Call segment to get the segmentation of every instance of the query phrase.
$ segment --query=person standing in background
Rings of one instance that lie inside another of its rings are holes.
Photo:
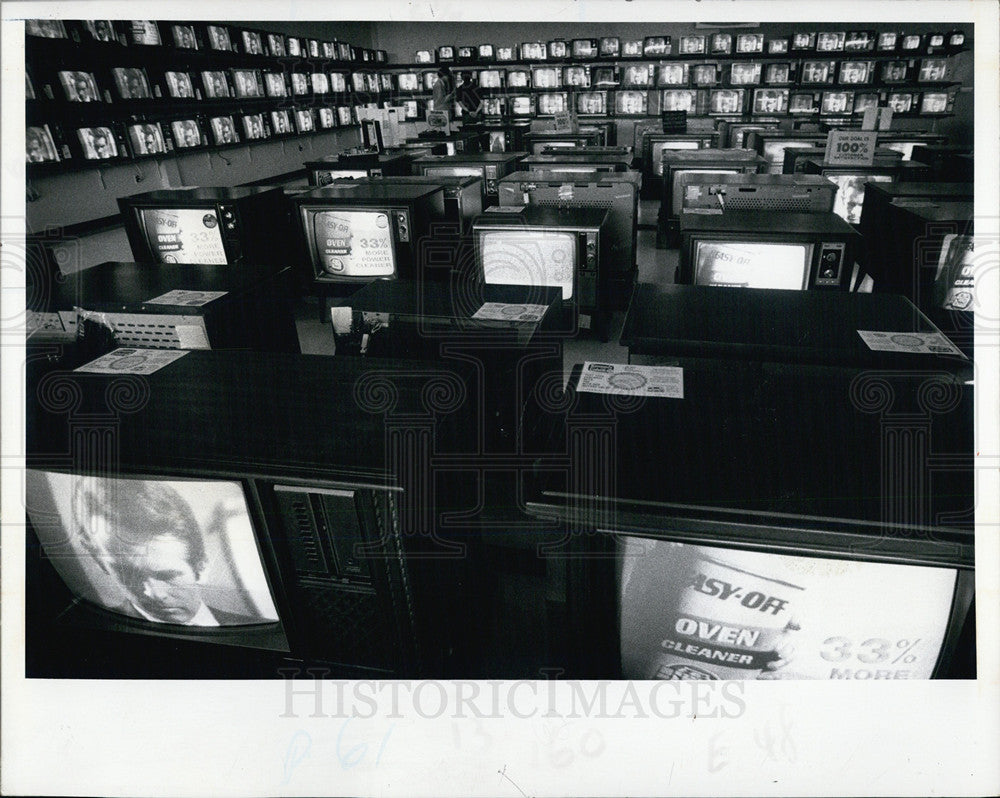
[[[448,111],[450,116],[453,111],[452,104],[455,99],[455,83],[454,78],[450,70],[447,66],[442,66],[437,71],[438,78],[433,87],[433,102],[434,110],[443,111]]]
[[[482,105],[482,98],[478,84],[472,71],[461,72],[462,82],[457,91],[457,99],[462,109],[463,118],[470,122],[478,121],[481,117]]]

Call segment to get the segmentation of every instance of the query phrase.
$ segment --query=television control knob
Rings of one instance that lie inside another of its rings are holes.
[[[236,226],[234,221],[227,221],[225,227],[229,230],[235,230]]]

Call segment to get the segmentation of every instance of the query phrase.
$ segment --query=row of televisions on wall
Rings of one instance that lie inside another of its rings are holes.
[[[635,58],[678,54],[683,55],[781,54],[791,52],[857,53],[862,52],[928,54],[958,52],[966,47],[965,32],[958,30],[922,34],[892,31],[857,30],[846,31],[796,32],[790,36],[772,37],[759,32],[733,34],[729,33],[697,34],[678,37],[676,52],[671,36],[650,36],[632,39],[608,37],[526,42],[513,46],[498,46],[491,44],[464,46],[442,45],[433,50],[418,50],[415,54],[415,63],[474,63],[478,61],[537,61],[567,59]]]
[[[42,38],[114,44],[128,46],[172,47],[179,50],[225,52],[278,58],[303,57],[332,60],[387,63],[387,51],[357,47],[342,41],[324,41],[306,37],[293,36],[214,23],[181,23],[146,20],[110,20],[72,21],[53,19],[37,19],[25,21],[25,35]]]
[[[794,91],[787,88],[766,88],[748,89],[723,88],[719,89],[675,89],[650,92],[636,90],[559,92],[488,97],[483,100],[483,116],[488,117],[527,117],[552,115],[574,111],[579,114],[624,117],[656,115],[664,111],[682,111],[692,115],[789,114],[843,116],[862,114],[870,108],[889,107],[897,115],[946,115],[952,113],[956,92],[952,90],[915,92],[911,91],[883,91],[859,92],[843,90],[825,91]]]
[[[954,74],[951,59],[945,57],[883,61],[857,60],[812,60],[779,62],[689,63],[634,64],[623,67],[574,65],[479,70],[477,76],[479,86],[484,89],[523,88],[547,89],[556,88],[624,87],[629,88],[683,86],[709,87],[719,85],[742,86],[765,85],[865,85],[938,84],[952,82]],[[437,80],[436,72],[401,72],[395,76],[395,88],[400,91],[431,91]]]
[[[378,94],[394,91],[395,82],[391,74],[371,72],[292,72],[239,68],[192,71],[166,69],[150,75],[150,70],[140,67],[115,67],[103,72],[67,69],[57,70],[49,76],[37,77],[38,70],[26,70],[26,99],[58,99],[70,102],[106,102],[158,99],[208,99],[279,98],[293,96],[316,96],[350,93]]]
[[[265,111],[155,121],[109,122],[93,126],[75,128],[68,136],[62,126],[50,123],[28,126],[26,130],[26,158],[29,163],[61,162],[74,160],[111,161],[160,155],[180,150],[192,150],[315,133],[358,124],[356,108],[347,106],[336,107],[276,109]]]

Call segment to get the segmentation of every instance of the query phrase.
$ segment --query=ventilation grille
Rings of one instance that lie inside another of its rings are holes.
[[[100,314],[100,318],[110,326],[119,345],[143,348],[164,349],[210,349],[203,317],[194,316],[109,313]]]
[[[725,204],[726,208],[746,210],[767,210],[801,212],[813,210],[815,203],[814,199],[810,197],[762,197],[746,196],[742,197],[737,194],[729,194],[726,199]]]
[[[305,644],[315,656],[355,666],[393,670],[395,663],[393,652],[397,645],[389,617],[379,611],[377,598],[374,591],[342,588],[332,589],[328,585],[316,586],[301,582],[299,587],[302,611],[296,617],[302,622]]]
[[[562,201],[546,199],[542,199],[536,200],[532,197],[532,203],[539,206],[558,207],[564,207],[568,205],[588,207],[594,207],[604,209],[610,209],[613,205],[612,201],[583,198],[576,192],[574,192],[572,199],[567,201]]]

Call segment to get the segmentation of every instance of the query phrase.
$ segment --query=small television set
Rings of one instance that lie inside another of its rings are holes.
[[[681,111],[687,114],[692,114],[696,113],[698,105],[698,91],[693,89],[663,89],[660,95],[660,103],[661,111]]]
[[[416,63],[432,63],[433,59],[431,51],[427,50],[419,50],[415,52],[414,61]],[[349,58],[345,60],[350,60]]]
[[[681,255],[676,282],[684,284],[794,290],[819,289],[847,290],[850,286],[861,236],[836,213],[802,213],[788,212],[782,215],[780,225],[775,225],[772,211],[750,210],[724,210],[722,214],[682,213],[680,217]]]
[[[436,61],[439,63],[451,63],[455,61],[455,48],[452,46],[444,45],[438,47],[435,52],[436,54]]]
[[[336,42],[324,41],[321,44],[321,50],[323,58],[328,59],[336,59],[338,56],[337,46]]]
[[[456,58],[456,62],[462,64],[466,64],[474,62],[476,59],[476,49],[470,46],[461,46],[457,49]]]
[[[926,35],[926,50],[927,54],[931,55],[943,52],[947,49],[946,42],[947,38],[946,34],[939,32],[933,32]]]
[[[936,83],[947,82],[952,79],[951,61],[947,58],[925,58],[920,61],[917,77],[917,83]]]
[[[431,92],[438,79],[437,73],[433,71],[427,71],[422,73],[422,78],[423,90],[426,92]]]
[[[413,72],[405,72],[397,74],[397,83],[399,91],[404,92],[415,92],[419,91],[419,77],[417,73]]]
[[[565,59],[569,57],[570,50],[568,41],[563,39],[556,39],[548,42],[547,49],[549,59]]]
[[[248,55],[264,55],[263,41],[260,33],[256,31],[246,30],[241,31],[242,39],[242,52]],[[313,57],[318,57],[318,54]]]
[[[212,139],[214,145],[223,146],[239,143],[240,140],[233,117],[229,115],[208,118],[209,126],[212,132]]]
[[[818,92],[814,92],[792,91],[789,102],[789,113],[796,115],[805,115],[818,114],[820,95]]]
[[[531,86],[537,89],[546,88],[557,88],[562,85],[561,76],[561,69],[558,67],[531,67]]]
[[[145,122],[128,126],[127,131],[132,152],[135,157],[162,154],[166,152],[166,144],[160,123]]]
[[[136,99],[150,99],[152,94],[148,77],[145,68],[132,68],[116,67],[111,70],[118,95],[121,99],[129,100]]]
[[[899,173],[899,164],[867,167],[832,166],[817,160],[806,160],[802,170],[807,174],[820,174],[835,183],[838,187],[837,197],[834,208],[835,213],[849,223],[857,225],[861,218],[865,194],[865,185],[870,182],[893,182]]]
[[[878,108],[879,96],[878,92],[855,92],[854,115],[864,114],[869,108]]]
[[[900,47],[902,51],[908,53],[914,53],[922,51],[923,48],[924,36],[920,34],[903,34]]]
[[[286,40],[286,49],[288,56],[294,57],[298,57],[306,55],[304,41],[301,37],[288,36]],[[347,60],[351,60],[349,54]]]
[[[277,72],[265,72],[263,77],[266,96],[271,97],[283,97],[287,96],[288,92],[283,73]]]
[[[412,165],[413,174],[428,176],[472,176],[482,179],[483,202],[484,206],[495,204],[498,193],[498,184],[500,179],[516,169],[519,161],[524,157],[525,153],[519,152],[466,153],[455,155],[430,155],[416,159]]]
[[[498,69],[490,69],[479,71],[479,85],[483,88],[503,88],[503,72]]]
[[[71,102],[103,102],[94,74],[89,72],[64,70],[58,72],[59,79],[64,91],[66,99]]]
[[[816,49],[817,34],[814,32],[799,31],[792,34],[791,41],[790,50],[798,52],[811,51]]]
[[[627,307],[637,275],[636,261],[637,219],[641,177],[634,172],[595,172],[589,175],[573,172],[540,169],[514,172],[500,180],[499,201],[500,207],[519,206],[526,204],[555,207],[595,207],[608,209],[608,216],[605,233],[608,238],[609,256],[607,267],[608,290],[613,308],[623,310]]]
[[[495,60],[499,62],[511,61],[515,60],[515,48],[507,46],[498,46],[496,49],[496,56]]]
[[[87,160],[111,161],[129,158],[129,152],[124,131],[121,125],[116,123],[106,125],[78,128],[76,130],[78,149],[75,156]]]
[[[565,113],[569,110],[568,92],[543,92],[536,95],[536,112],[538,116],[547,116]]]
[[[543,42],[525,42],[520,45],[520,59],[524,61],[542,61],[546,60],[547,54],[546,44]]]
[[[885,85],[903,84],[910,81],[912,68],[912,62],[904,60],[892,60],[881,63],[880,77],[881,83]]]
[[[717,33],[712,35],[709,41],[709,53],[715,55],[728,55],[732,53],[733,49],[733,38],[732,34],[726,33]]]
[[[627,39],[622,41],[621,46],[621,58],[641,58],[643,55],[643,39]]]
[[[702,35],[689,35],[685,36],[681,36],[679,40],[679,53],[685,55],[703,55],[707,53],[706,44],[706,37]]]
[[[244,139],[248,141],[261,140],[268,138],[268,128],[265,123],[263,114],[249,114],[243,115],[241,119],[244,135]]]
[[[834,82],[836,74],[836,61],[827,61],[807,60],[802,62],[800,73],[800,83],[803,85],[810,85],[829,84]]]
[[[617,116],[644,116],[648,113],[647,108],[648,98],[646,92],[634,90],[619,90],[614,93],[614,114]]]
[[[309,58],[317,59],[321,57],[321,49],[319,40],[311,38],[306,39],[306,50]],[[367,58],[362,60],[368,60]]]
[[[789,52],[789,39],[784,37],[780,38],[768,39],[767,44],[767,50],[768,54],[783,54]]]
[[[286,109],[280,110],[271,110],[270,117],[272,131],[275,136],[285,136],[293,134],[293,124],[290,111]],[[338,117],[343,125],[350,124],[351,116],[349,107],[342,107],[338,109]]]
[[[598,57],[599,53],[599,43],[597,39],[589,38],[585,39],[573,39],[571,42],[571,51],[573,59],[594,59]]]
[[[875,31],[869,30],[858,30],[854,31],[847,31],[843,48],[845,52],[870,52],[875,49],[876,41],[876,35]]]
[[[320,72],[315,72],[311,74],[311,87],[313,95],[322,95],[330,93],[330,84],[329,77],[326,73]]]
[[[893,110],[894,115],[908,115],[916,112],[918,108],[915,99],[918,95],[913,92],[889,92],[887,98],[886,105]]]
[[[315,132],[316,128],[315,109],[310,108],[308,109],[295,109],[295,129],[298,134],[309,133]]]
[[[576,113],[583,115],[606,115],[608,107],[607,96],[607,91],[585,91],[575,93]]]
[[[760,33],[747,33],[745,34],[738,34],[736,38],[736,52],[739,54],[756,54],[764,52],[764,34]]]
[[[571,312],[578,328],[586,323],[579,317],[588,316],[591,327],[600,338],[607,340],[610,303],[606,290],[607,281],[604,272],[609,258],[606,231],[607,209],[591,207],[554,207],[528,205],[521,208],[503,207],[504,213],[485,213],[473,222],[472,233],[476,263],[485,284],[532,286],[561,289],[563,306]]]
[[[663,150],[661,157],[662,180],[660,184],[661,198],[658,220],[658,228],[668,247],[676,246],[680,210],[682,206],[683,188],[680,178],[686,175],[702,174],[715,176],[758,173],[765,165],[765,161],[752,150],[702,148],[689,150]]]
[[[260,70],[240,69],[231,69],[232,84],[236,98],[256,98],[265,96],[262,74]],[[320,93],[319,84],[326,87],[322,89],[323,93],[328,90],[328,83],[318,84],[317,79],[326,82],[326,75],[315,72],[312,76],[314,93]]]
[[[197,118],[170,120],[164,132],[170,137],[174,149],[194,149],[209,145],[209,139]]]
[[[60,157],[51,128],[47,123],[39,126],[27,126],[25,135],[26,153],[26,163],[56,162],[60,161]]]
[[[337,45],[339,61],[356,61],[354,49],[349,43],[343,42],[338,42]],[[418,51],[416,61],[429,63],[431,60],[429,51]],[[419,57],[424,53],[428,54],[426,59]]]
[[[898,49],[900,42],[900,37],[898,33],[893,31],[878,32],[876,43],[876,50],[881,53],[889,53],[894,52]]]
[[[154,400],[134,406],[114,428],[118,455],[113,465],[52,465],[54,454],[71,450],[77,424],[61,409],[31,400],[26,487],[26,673],[34,678],[278,679],[290,668],[319,668],[342,677],[423,678],[446,676],[458,658],[459,637],[446,633],[463,577],[440,536],[431,545],[411,519],[434,506],[387,455],[396,441],[382,414],[354,402],[350,389],[367,390],[370,365],[353,359],[234,351],[192,351],[144,379]],[[468,372],[457,364],[424,363],[415,375],[412,361],[384,361],[378,370],[394,385],[397,412],[416,415],[426,410],[426,397],[445,385],[464,396],[477,390]],[[120,391],[121,373],[66,372],[65,380],[90,406],[105,407]],[[469,414],[462,402],[432,413],[446,423],[429,431],[431,451],[456,451],[455,428],[468,429]],[[41,367],[31,375],[33,394],[52,372]],[[404,466],[423,471],[431,466],[418,454]],[[288,408],[275,438],[275,407]]]
[[[303,72],[293,72],[290,77],[291,91],[292,95],[299,96],[304,96],[309,94],[310,76]]]
[[[599,41],[599,58],[617,58],[620,54],[620,39],[617,37],[601,37]]]
[[[720,135],[719,142],[721,146],[732,148],[746,148],[748,135],[754,131],[777,130],[779,126],[779,122],[762,122],[748,123],[726,123],[725,128],[720,128]]]
[[[846,32],[818,32],[816,42],[816,48],[817,52],[840,52],[844,50],[846,36]]]
[[[593,78],[593,87],[614,87],[619,85],[619,79],[617,67],[595,67],[592,72]]]
[[[953,110],[954,104],[954,93],[946,91],[938,92],[923,92],[920,101],[920,115],[935,115],[939,114],[944,115],[950,114]]]
[[[211,50],[220,51],[235,51],[230,30],[227,26],[211,25],[206,25],[206,39]],[[289,53],[295,56],[299,53]]]
[[[873,82],[874,74],[874,61],[856,61],[850,60],[840,62],[839,77],[839,83],[847,85],[865,85]]]
[[[660,56],[670,54],[671,50],[671,38],[668,36],[653,36],[651,37],[645,37],[643,41],[643,55],[647,57],[654,56]]]
[[[342,72],[331,72],[329,75],[332,93],[345,94],[348,90],[348,81],[347,74]]]
[[[285,57],[287,53],[286,47],[284,39],[280,34],[266,33],[267,51],[271,57],[276,58]],[[330,57],[336,57],[336,54]]]
[[[949,52],[953,53],[961,51],[965,47],[966,41],[966,36],[964,32],[959,30],[957,30],[948,34],[948,42],[947,46]]]
[[[653,85],[653,78],[652,65],[648,64],[637,64],[624,67],[621,78],[621,85],[624,87],[647,87]]]
[[[507,70],[506,79],[506,85],[510,88],[527,88],[531,82],[531,72],[526,69],[511,68]]]
[[[788,104],[790,93],[789,89],[765,88],[753,90],[752,111],[753,115],[764,114],[786,113],[788,109]]]
[[[516,118],[525,118],[534,116],[534,95],[529,95],[513,94],[508,97],[508,105],[510,116]]]
[[[842,115],[853,113],[854,97],[854,92],[848,91],[824,91],[821,98],[820,115]]]
[[[419,251],[420,242],[435,221],[443,221],[445,216],[444,192],[440,185],[358,184],[328,185],[291,198],[292,212],[297,226],[305,291],[333,295],[354,291],[359,284],[378,279],[402,277],[422,279]]]
[[[483,97],[482,113],[485,118],[494,119],[502,118],[506,115],[507,101],[505,97]]]
[[[708,115],[738,115],[742,114],[745,102],[746,89],[711,89],[709,95]]]
[[[762,64],[759,62],[754,62],[742,63],[738,62],[732,64],[730,68],[729,81],[730,85],[735,86],[756,85],[760,83],[762,71]]]
[[[791,63],[786,62],[780,63],[771,63],[765,65],[763,76],[763,83],[766,85],[786,85],[794,82],[794,76]]]
[[[196,95],[191,73],[184,71],[165,71],[163,74],[168,97],[178,99],[194,99]]]
[[[484,61],[489,60],[493,60],[495,56],[495,48],[493,44],[480,44],[477,49],[478,58]]]
[[[693,85],[701,87],[707,87],[716,85],[719,81],[719,67],[715,64],[697,64],[690,67],[691,80]]]
[[[682,86],[688,84],[688,64],[684,63],[659,64],[657,75],[657,86]]]
[[[578,88],[589,88],[591,84],[590,73],[589,67],[581,66],[566,66],[563,71],[564,86]]]
[[[287,233],[288,219],[284,195],[280,188],[254,187],[201,187],[197,188],[156,190],[118,198],[118,204],[134,259],[140,263],[223,264],[237,265],[243,263],[278,263],[282,261],[282,240]]]

